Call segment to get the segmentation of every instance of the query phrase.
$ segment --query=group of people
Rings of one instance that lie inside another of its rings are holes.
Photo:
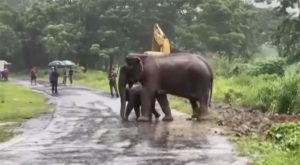
[[[58,84],[58,78],[60,75],[58,72],[56,67],[51,67],[48,72],[49,81],[51,85],[51,88],[52,94],[57,94],[58,92],[57,88]],[[113,98],[115,92],[116,97],[120,97],[119,96],[116,83],[117,73],[117,69],[111,69],[108,74],[109,83],[111,95]],[[67,79],[68,77],[71,85],[73,82],[73,74],[74,72],[72,68],[71,68],[67,71],[66,67],[65,69],[64,67],[62,73],[62,77],[63,79],[62,84],[66,85],[67,81]],[[37,68],[35,67],[33,67],[30,72],[31,84],[32,85],[36,85],[37,75]]]
[[[51,84],[52,94],[56,94],[58,93],[57,89],[59,73],[58,74],[57,69],[56,67],[52,67],[49,71],[49,80]],[[73,82],[73,74],[74,72],[72,68],[71,67],[67,73],[67,71],[65,67],[62,72],[63,82],[62,82],[65,86],[67,82],[67,78],[69,78],[70,82],[71,85]]]
[[[62,73],[63,75],[63,84],[66,85],[67,79],[68,77],[71,85],[73,82],[73,72],[74,72],[71,67],[68,72],[67,72],[66,68],[64,68]]]
[[[58,80],[59,74],[56,67],[51,67],[48,72],[49,81],[51,85],[51,88],[52,94],[57,94],[58,92],[57,88],[58,84]],[[62,82],[65,86],[67,82],[67,78],[69,78],[71,85],[73,82],[73,74],[74,72],[72,68],[71,67],[67,73],[67,71],[65,67],[62,72],[63,82]],[[30,72],[31,84],[32,85],[36,85],[37,74],[37,70],[36,67],[33,67]]]

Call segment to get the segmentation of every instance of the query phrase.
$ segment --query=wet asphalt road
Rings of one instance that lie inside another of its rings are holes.
[[[50,93],[50,87],[45,83],[40,83],[32,89],[45,93],[49,97],[49,102],[55,105],[56,109],[54,113],[46,115],[30,120],[23,125],[21,129],[23,133],[17,136],[8,142],[0,144],[0,165],[12,164],[15,165],[19,164],[30,165],[66,164],[115,165],[170,165],[200,165],[204,164],[219,165],[233,164],[238,165],[246,164],[246,159],[236,157],[233,153],[233,148],[224,138],[214,134],[205,123],[189,121],[184,120],[187,116],[178,112],[173,111],[174,121],[170,122],[154,121],[150,123],[138,123],[134,121],[134,115],[132,112],[132,119],[128,122],[121,121],[119,117],[119,99],[113,99],[107,94],[87,89],[71,86],[59,87],[59,96],[52,96]],[[29,83],[25,81],[14,80],[14,82],[25,86],[30,87]]]

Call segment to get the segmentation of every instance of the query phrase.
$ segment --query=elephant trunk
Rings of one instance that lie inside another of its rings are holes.
[[[126,98],[126,86],[127,82],[126,73],[125,67],[122,67],[120,70],[120,72],[118,84],[119,91],[121,103],[120,114],[122,119],[125,120],[125,114]]]

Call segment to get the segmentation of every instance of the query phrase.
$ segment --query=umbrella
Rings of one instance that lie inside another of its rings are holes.
[[[51,62],[47,65],[52,66],[65,66],[65,65],[62,61],[56,60],[55,60]]]
[[[65,66],[71,66],[75,65],[75,63],[69,60],[64,60],[61,62],[63,62]]]
[[[12,64],[4,60],[0,60],[0,63],[3,63],[5,65],[10,65]]]

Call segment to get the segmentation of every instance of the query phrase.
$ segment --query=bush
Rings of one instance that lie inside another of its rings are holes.
[[[299,151],[300,143],[300,123],[289,123],[287,124],[275,124],[270,127],[267,133],[267,138],[243,138],[238,140],[237,142],[241,149],[243,153],[250,154],[252,158],[251,164],[256,165],[298,165],[300,160],[300,149]]]
[[[269,111],[281,113],[296,114],[300,113],[300,77],[298,68],[299,64],[295,64],[292,66],[285,67],[285,59],[279,58],[264,60],[260,60],[250,64],[242,63],[238,63],[226,74],[221,72],[222,68],[217,68],[217,73],[219,73],[214,82],[214,92],[213,96],[215,100],[238,105],[256,108],[260,109],[264,111]],[[217,63],[217,67],[223,67],[227,70],[229,66],[229,62],[225,60],[225,61]],[[283,70],[287,67],[287,71]],[[219,76],[223,74],[225,76]]]
[[[282,87],[278,94],[278,103],[277,112],[281,113],[296,114],[300,112],[300,93],[299,88],[300,90],[300,83],[299,85],[300,80],[300,76],[298,75],[287,75],[289,76],[285,76],[283,80],[281,85]]]
[[[274,59],[259,61],[255,62],[254,65],[255,66],[253,70],[251,71],[251,75],[256,75],[254,76],[265,74],[276,74],[281,76],[284,75],[285,70],[284,68],[286,64],[286,63],[285,59],[280,58],[276,58]]]
[[[287,148],[292,150],[294,149],[298,149],[300,146],[300,123],[298,122],[296,123],[292,123],[276,124],[272,125],[268,131],[267,136],[267,138],[278,144],[283,148]]]
[[[261,60],[257,61],[253,63],[239,63],[235,65],[230,70],[230,75],[235,75],[244,74],[256,76],[260,75],[269,74],[274,74],[278,75],[283,76],[285,71],[285,65],[286,63],[284,59],[280,58],[275,58],[277,59]]]
[[[216,75],[221,76],[228,77],[232,76],[233,73],[228,71],[234,70],[233,69],[233,65],[232,65],[233,63],[237,64],[241,64],[242,62],[242,60],[240,59],[229,60],[229,58],[220,56],[212,56],[214,57],[213,62],[214,60],[213,65],[213,70],[215,74]]]
[[[260,75],[258,76],[240,75],[228,78],[222,77],[217,77],[214,82],[214,91],[213,96],[214,100],[219,101],[225,102],[231,104],[235,104],[250,107],[257,108],[264,111],[269,111],[281,113],[296,114],[300,113],[300,75],[293,74],[281,77],[274,75]]]

